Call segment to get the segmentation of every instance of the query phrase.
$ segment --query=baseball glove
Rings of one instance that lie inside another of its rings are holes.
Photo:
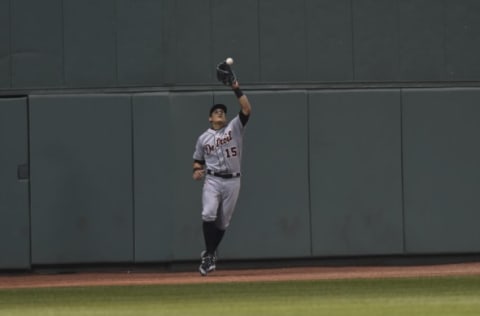
[[[236,76],[235,74],[229,65],[224,61],[220,63],[219,63],[216,68],[217,79],[225,85],[230,86],[236,81]]]

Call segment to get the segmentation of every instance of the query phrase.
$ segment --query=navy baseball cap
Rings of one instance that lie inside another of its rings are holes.
[[[211,108],[209,113],[211,116],[213,112],[217,109],[222,109],[226,114],[227,112],[227,107],[223,104],[214,104]]]

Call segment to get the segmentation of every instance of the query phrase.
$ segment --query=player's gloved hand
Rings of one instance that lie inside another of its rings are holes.
[[[195,180],[199,180],[203,178],[205,173],[206,172],[202,169],[197,169],[195,170],[194,171],[192,177]]]
[[[225,85],[227,86],[232,85],[233,82],[236,81],[236,76],[232,69],[230,65],[225,62],[227,61],[223,61],[217,65],[216,70],[217,80],[221,82]]]

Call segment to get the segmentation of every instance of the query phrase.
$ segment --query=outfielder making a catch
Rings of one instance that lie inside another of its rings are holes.
[[[243,144],[243,135],[245,126],[250,116],[251,106],[247,97],[240,89],[239,82],[234,78],[234,82],[228,82],[236,96],[240,105],[240,111],[228,124],[226,119],[227,107],[222,104],[214,104],[211,108],[209,114],[209,120],[211,127],[198,137],[193,158],[193,180],[199,180],[205,177],[202,195],[202,208],[203,232],[206,249],[202,252],[199,270],[203,277],[216,269],[216,251],[231,220],[240,190],[241,163]]]

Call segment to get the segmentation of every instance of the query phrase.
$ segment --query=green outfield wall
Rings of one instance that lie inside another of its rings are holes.
[[[480,129],[480,4],[474,0],[362,0],[277,0],[204,0],[116,0],[94,1],[52,0],[0,0],[0,269],[28,269],[38,265],[116,263],[164,263],[197,260],[203,245],[200,210],[202,183],[191,179],[192,156],[196,139],[208,126],[208,110],[213,102],[228,103],[230,119],[238,107],[234,94],[215,80],[215,65],[229,55],[235,59],[234,69],[254,108],[246,131],[241,194],[235,215],[219,251],[222,259],[311,258],[341,256],[460,254],[480,252],[479,223],[480,151],[476,144]]]
[[[246,91],[254,108],[245,137],[244,165],[241,195],[233,221],[220,250],[223,259],[313,258],[331,256],[392,255],[474,253],[480,251],[476,226],[480,204],[477,192],[480,188],[477,164],[480,159],[476,138],[480,131],[476,120],[480,115],[480,88],[451,88],[447,89],[411,89]],[[202,184],[191,179],[192,153],[197,136],[208,127],[208,109],[213,102],[226,102],[233,116],[238,105],[233,94],[224,88],[211,92],[66,95],[33,95],[26,98],[1,99],[2,149],[0,267],[5,268],[26,268],[39,264],[172,262],[196,259],[203,246],[200,211]],[[26,162],[31,167],[26,179],[19,179],[18,167]]]

